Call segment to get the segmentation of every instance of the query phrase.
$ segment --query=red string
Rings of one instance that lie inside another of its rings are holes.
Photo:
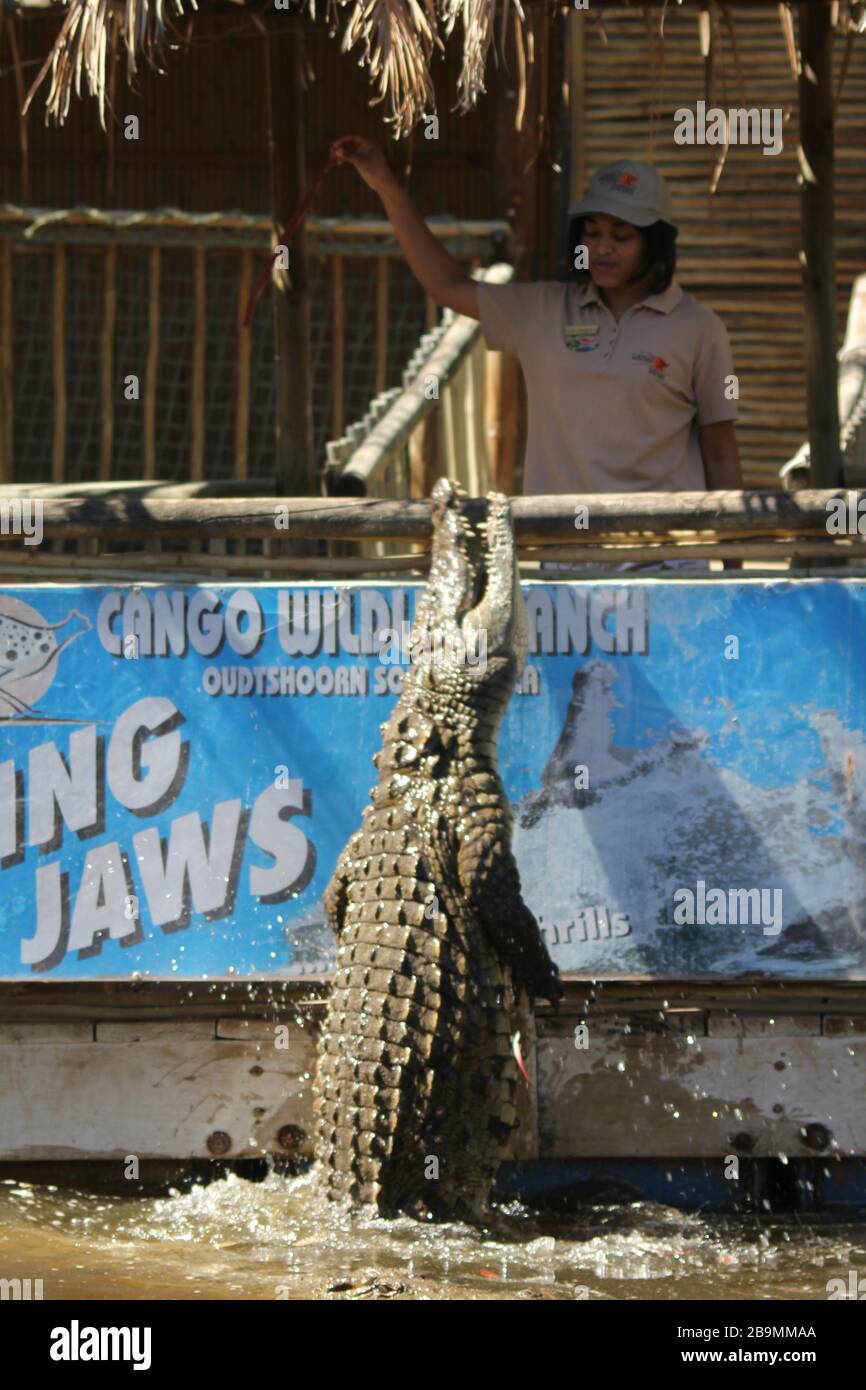
[[[266,266],[248,302],[243,322],[243,327],[249,327],[258,301],[270,279],[274,263],[280,252],[280,246],[289,246],[303,219],[329,173],[338,164],[338,158],[334,144],[332,145],[327,162],[313,183],[308,189],[295,209],[279,238],[279,243],[272,256],[270,264]]]

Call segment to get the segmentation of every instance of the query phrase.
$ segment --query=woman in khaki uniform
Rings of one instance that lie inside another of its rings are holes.
[[[409,264],[422,286],[440,304],[479,321],[488,347],[517,353],[527,386],[528,424],[524,479],[524,494],[740,489],[743,485],[735,433],[737,388],[727,331],[718,316],[681,288],[675,277],[677,227],[672,222],[670,197],[662,176],[651,166],[627,159],[601,167],[592,178],[586,196],[570,210],[569,246],[573,249],[575,270],[569,280],[491,285],[475,281],[432,235],[375,143],[350,135],[337,142],[338,159],[351,163],[380,197]],[[677,567],[704,570],[704,562],[683,561]]]

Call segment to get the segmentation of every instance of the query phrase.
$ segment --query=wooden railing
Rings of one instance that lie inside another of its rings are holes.
[[[12,504],[23,499],[23,488],[0,488],[0,584],[65,580],[113,582],[211,582],[221,578],[311,580],[395,574],[424,577],[428,563],[432,505],[427,499],[291,498],[201,498],[195,485],[159,488],[159,498],[121,489],[71,498],[33,490],[28,502],[40,504],[41,543],[29,544],[15,531]],[[866,491],[802,491],[795,494],[783,491],[604,494],[515,498],[511,504],[523,577],[538,577],[538,561],[550,559],[597,563],[600,576],[611,577],[610,565],[620,562],[675,558],[740,559],[752,565],[749,577],[777,573],[796,557],[796,572],[814,574],[840,560],[849,563],[845,575],[866,575],[866,537],[857,530],[857,515],[866,508]],[[840,535],[830,530],[828,503],[840,497],[853,524]],[[356,548],[388,543],[401,552],[382,557],[358,554]],[[485,515],[486,501],[476,498],[466,502],[467,515],[477,522]],[[577,514],[587,523],[575,528]],[[838,567],[826,571],[839,578]]]
[[[189,214],[171,208],[151,212],[29,208],[0,205],[0,485],[36,476],[57,484],[77,476],[99,482],[123,477],[200,480],[228,476],[243,481],[256,472],[268,493],[274,486],[266,463],[273,443],[256,389],[263,370],[272,370],[272,319],[267,302],[260,305],[251,330],[241,327],[248,297],[272,244],[270,218],[227,213]],[[326,291],[316,297],[317,350],[319,437],[343,433],[353,371],[377,393],[386,388],[394,329],[392,264],[403,257],[389,223],[378,218],[308,219],[307,250],[314,281]],[[468,269],[480,265],[510,234],[507,222],[431,217],[429,228]],[[160,429],[166,417],[165,373],[168,368],[178,399],[171,402],[183,442],[173,445],[171,461],[160,447]],[[369,294],[374,343],[352,333],[358,314],[351,287],[361,268]],[[411,315],[432,327],[438,311],[407,273],[406,294],[418,295]],[[168,283],[172,269],[184,291],[184,313],[178,318],[178,296]],[[132,460],[119,454],[121,410],[125,411],[125,447]],[[28,441],[38,432],[41,454],[35,465]],[[135,379],[135,407],[124,394],[131,374]],[[214,457],[215,416],[219,415],[219,458]],[[180,250],[189,256],[179,269],[171,257]],[[36,430],[27,427],[27,415],[39,422]],[[13,419],[16,399],[22,420]]]
[[[506,378],[501,354],[487,351],[478,322],[445,309],[439,324],[423,337],[403,374],[402,388],[394,388],[373,400],[369,412],[342,437],[327,444],[327,490],[337,496],[427,497],[436,478],[445,476],[461,484],[470,496],[484,495],[493,485],[505,492],[512,491],[516,424],[516,375]],[[494,284],[507,283],[513,276],[513,267],[502,262],[475,272],[475,279]]]

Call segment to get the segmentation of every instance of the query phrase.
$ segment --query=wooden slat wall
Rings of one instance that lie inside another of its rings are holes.
[[[585,99],[578,156],[588,176],[605,161],[631,157],[654,163],[670,183],[678,227],[678,276],[685,287],[722,316],[730,334],[740,386],[738,435],[747,486],[775,486],[778,467],[801,445],[807,430],[804,387],[803,320],[799,254],[797,95],[776,7],[730,6],[743,81],[740,87],[731,37],[723,23],[713,31],[714,77],[709,106],[782,108],[784,150],[777,156],[766,156],[756,146],[731,146],[714,196],[708,193],[719,146],[675,145],[673,112],[707,98],[696,8],[668,7],[664,17],[664,45],[658,39],[659,16],[605,7],[603,25],[582,14],[571,22],[583,25]],[[836,120],[836,236],[839,348],[853,279],[866,268],[866,157],[866,39],[855,39]],[[839,35],[833,64],[838,75],[846,43]]]
[[[177,206],[191,213],[226,208],[266,214],[270,201],[263,73],[266,46],[252,21],[243,14],[195,15],[190,44],[166,55],[165,73],[144,65],[130,90],[122,64],[118,71],[112,120],[118,124],[111,141],[99,126],[97,104],[85,91],[74,98],[64,127],[43,124],[46,88],[38,94],[26,119],[27,159],[22,158],[16,82],[6,32],[0,46],[0,201],[42,208],[85,206],[146,210]],[[176,374],[189,398],[177,406],[189,422],[190,445],[166,447],[165,405],[156,413],[158,375],[179,351],[169,310],[211,304],[213,256],[196,255],[190,277],[178,287],[171,235],[150,253],[147,302],[133,318],[128,311],[129,264],[122,233],[117,249],[117,315],[149,327],[139,362],[126,365],[143,379],[141,464],[135,462],[134,441],[118,419],[118,382],[113,420],[110,405],[114,269],[106,262],[107,311],[89,300],[77,315],[58,297],[51,326],[52,368],[48,404],[58,383],[58,419],[49,451],[27,448],[26,474],[19,419],[18,457],[13,457],[12,404],[36,397],[21,381],[35,359],[31,351],[5,349],[12,304],[1,292],[24,248],[0,242],[0,479],[130,476],[190,478],[227,472],[229,447],[224,429],[214,450],[212,374],[224,360],[205,348],[199,320],[195,348]],[[412,168],[406,184],[424,215],[446,214],[458,220],[497,215],[496,172],[491,156],[498,114],[492,96],[466,118],[453,111],[461,48],[456,42],[433,68],[439,107],[439,139],[425,139],[423,130],[395,146],[381,120],[388,107],[370,105],[371,81],[320,22],[306,29],[306,53],[314,78],[306,94],[307,165],[311,176],[321,167],[332,139],[348,130],[366,134],[383,145],[397,170]],[[406,269],[368,259],[372,303],[358,302],[352,258],[345,256],[345,296],[335,273],[331,380],[317,379],[317,437],[326,409],[336,436],[359,409],[359,383],[367,390],[367,361],[358,366],[366,311],[376,314],[375,354],[370,363],[370,394],[383,388],[395,371],[395,353],[417,316],[420,291]],[[261,394],[255,391],[256,353],[238,330],[237,373],[234,473],[240,478],[270,468],[255,446],[266,426]],[[101,367],[77,399],[92,401],[101,441],[95,454],[86,443],[86,407],[70,397],[67,421],[59,411],[70,358],[77,350],[90,313],[100,315]],[[383,216],[380,200],[351,169],[342,170],[328,178],[315,203],[316,216]],[[25,83],[36,76],[63,19],[53,12],[19,14],[15,21]],[[56,257],[74,290],[78,248],[70,245]],[[134,114],[140,119],[139,139],[122,139],[123,119]],[[315,257],[320,305],[331,272]],[[238,263],[239,284],[248,284],[249,264]],[[428,302],[428,324],[438,319],[438,307]],[[263,256],[258,252],[251,263],[257,277]],[[501,77],[491,65],[491,94]],[[258,330],[269,312],[262,305]]]
[[[173,206],[193,211],[233,208],[267,213],[270,203],[264,81],[265,40],[248,15],[195,13],[190,6],[176,28],[182,43],[154,68],[142,62],[130,89],[123,62],[117,74],[113,169],[109,162],[109,140],[100,127],[97,102],[85,92],[73,97],[64,127],[44,126],[44,108],[50,77],[35,97],[25,122],[29,149],[29,187],[23,177],[16,83],[7,36],[3,38],[0,68],[0,200],[40,207],[94,206],[137,209]],[[457,35],[431,68],[438,99],[439,139],[425,139],[423,125],[409,141],[392,142],[383,121],[388,104],[370,105],[375,88],[353,57],[341,52],[339,34],[332,36],[322,16],[305,28],[305,48],[313,80],[307,89],[307,162],[311,178],[324,161],[332,139],[351,131],[381,142],[398,170],[411,165],[410,189],[426,217],[443,210],[459,217],[492,216],[495,173],[490,153],[495,138],[496,111],[493,99],[483,99],[467,117],[453,111],[462,48]],[[63,22],[64,14],[54,10],[19,14],[17,30],[25,90],[36,76]],[[315,204],[319,215],[381,215],[381,200],[348,168],[327,180]],[[123,138],[123,117],[138,115],[141,130],[137,141]],[[500,77],[491,58],[487,87],[494,92]],[[187,16],[194,17],[190,43],[186,45]]]

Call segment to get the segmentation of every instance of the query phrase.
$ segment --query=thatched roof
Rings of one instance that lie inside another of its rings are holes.
[[[319,0],[328,20],[335,20],[338,11],[351,10],[343,27],[341,47],[346,52],[361,47],[361,59],[377,89],[377,100],[388,100],[391,113],[385,118],[398,136],[407,134],[417,122],[437,109],[429,64],[458,27],[463,45],[456,109],[467,112],[485,89],[486,64],[497,27],[501,41],[511,15],[521,24],[525,19],[524,5],[549,3],[563,9],[563,0],[419,0]],[[126,50],[127,82],[131,83],[142,60],[159,69],[173,33],[172,17],[188,17],[199,8],[195,0],[63,0],[67,12],[56,41],[26,98],[25,112],[50,71],[51,81],[46,104],[46,119],[62,124],[68,114],[73,87],[80,97],[82,76],[98,101],[104,129],[108,62],[114,51]],[[603,26],[605,9],[632,7],[654,13],[663,34],[665,13],[685,2],[681,0],[591,0],[586,17]],[[721,14],[731,29],[731,5],[722,0],[685,0],[696,12],[701,53],[710,63],[710,21],[713,10]],[[836,25],[851,36],[866,26],[865,0],[839,0],[832,5]],[[785,42],[794,66],[793,0],[755,0],[778,8]],[[45,0],[11,0],[21,8],[43,7]],[[309,0],[309,15],[316,20],[316,0]],[[303,1],[285,0],[292,9],[303,9]],[[246,0],[233,0],[243,9]]]
[[[337,10],[351,10],[343,26],[341,47],[345,53],[360,47],[360,61],[377,87],[377,100],[388,100],[395,135],[407,134],[425,113],[432,113],[437,106],[429,67],[435,51],[444,49],[444,43],[458,26],[463,35],[463,62],[459,80],[458,109],[469,110],[484,90],[484,72],[497,21],[502,33],[512,10],[523,20],[522,0],[326,0],[327,19],[335,19]],[[190,17],[199,7],[193,0],[72,0],[66,0],[67,13],[49,55],[26,97],[25,112],[50,72],[46,117],[62,125],[68,114],[73,90],[80,97],[83,78],[90,94],[99,100],[101,124],[105,127],[107,72],[113,50],[125,48],[127,81],[131,83],[142,60],[159,70],[172,36],[172,18]],[[43,0],[16,0],[21,8],[44,7]],[[309,0],[309,13],[316,20],[316,0]]]

